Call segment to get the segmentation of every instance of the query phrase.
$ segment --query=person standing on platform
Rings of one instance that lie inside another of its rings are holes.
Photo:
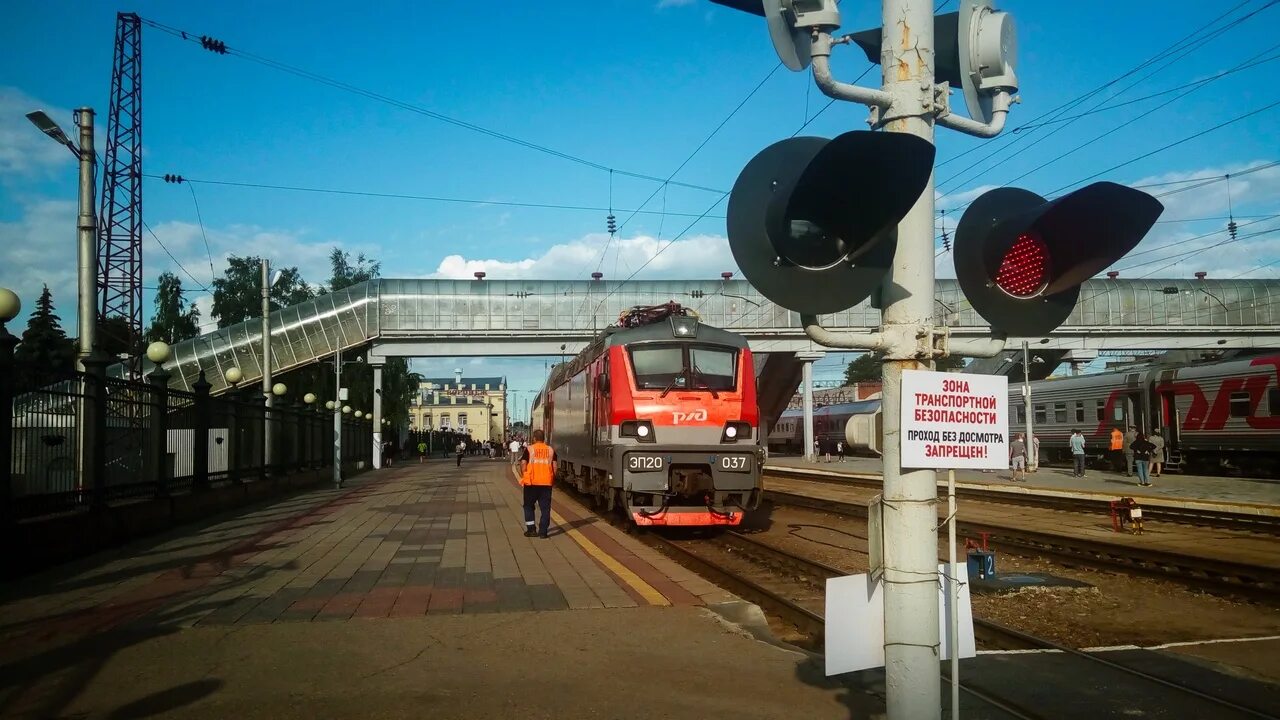
[[[1011,479],[1016,482],[1025,482],[1026,460],[1026,443],[1023,435],[1019,432],[1010,445],[1010,466],[1012,470],[1012,474]]]
[[[1149,474],[1149,467],[1151,456],[1156,446],[1148,440],[1145,434],[1137,433],[1134,441],[1128,449],[1132,452],[1135,460],[1138,479],[1141,486],[1148,487],[1152,485]]]
[[[1040,453],[1040,439],[1032,433],[1028,448],[1028,463],[1027,472],[1037,472]]]
[[[1165,459],[1165,442],[1161,430],[1157,429],[1153,433],[1149,440],[1156,448],[1152,453],[1151,466],[1151,477],[1160,477]]]
[[[419,459],[420,464],[426,463],[425,462],[428,446],[425,441],[421,441],[417,444],[417,448]]]
[[[539,508],[540,516],[536,535],[541,538],[548,538],[549,530],[553,481],[556,458],[554,450],[545,443],[545,433],[540,429],[533,431],[533,441],[521,454],[521,483],[523,487],[523,500],[525,527],[524,537],[533,537],[535,533],[535,503]]]
[[[515,439],[512,439],[509,444],[508,448],[510,456],[510,461],[513,466],[519,463],[521,454],[521,446],[519,441]]]
[[[845,462],[845,450],[843,441],[837,441],[836,446],[836,453],[838,458],[838,462],[842,463]]]
[[[814,451],[814,455],[815,463],[821,459],[819,457],[821,453],[820,444],[819,440],[815,439],[813,445]]]
[[[1132,475],[1134,471],[1135,452],[1132,449],[1133,443],[1138,439],[1138,434],[1136,430],[1133,426],[1129,426],[1124,436],[1123,455],[1124,455],[1125,469],[1124,475],[1127,477]]]
[[[1125,446],[1124,434],[1118,426],[1113,428],[1110,437],[1110,441],[1109,452],[1113,470],[1123,472],[1123,467],[1124,459],[1123,455]],[[1125,475],[1130,474],[1126,472]]]
[[[1073,458],[1074,464],[1074,477],[1081,478],[1085,477],[1085,439],[1080,430],[1074,429],[1069,439],[1069,443]]]
[[[459,441],[455,449],[456,457],[456,466],[460,468],[462,459],[467,450],[467,445],[465,441]]]

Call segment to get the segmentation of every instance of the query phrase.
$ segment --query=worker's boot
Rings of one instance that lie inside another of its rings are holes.
[[[528,537],[533,537],[537,535],[535,528],[532,526],[527,526],[523,536]]]

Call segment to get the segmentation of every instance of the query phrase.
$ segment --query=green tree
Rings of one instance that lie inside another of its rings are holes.
[[[226,327],[251,318],[261,317],[261,258],[253,256],[229,256],[227,269],[222,277],[214,279],[212,315],[217,321],[219,327]],[[313,298],[315,292],[309,287],[296,267],[281,268],[281,276],[270,291],[270,306],[272,311]]]
[[[845,371],[844,385],[851,385],[861,382],[879,382],[882,378],[881,364],[885,353],[877,351],[875,352],[861,354],[848,364]]]
[[[134,332],[129,320],[121,316],[99,317],[96,328],[95,348],[114,359],[124,355],[139,355],[142,351],[140,338],[134,336]]]
[[[847,365],[845,372],[845,385],[850,385],[861,382],[880,382],[882,378],[882,364],[885,353],[878,351],[861,354]],[[935,366],[936,371],[948,372],[962,369],[966,363],[963,358],[955,356],[937,359]]]
[[[329,283],[329,290],[338,290],[379,277],[380,273],[380,262],[376,262],[362,254],[358,254],[354,266],[351,262],[349,254],[335,247],[331,252],[330,257],[332,268],[332,273]]]
[[[181,281],[174,273],[166,272],[159,276],[157,293],[155,299],[155,312],[150,326],[146,333],[147,342],[163,341],[171,344],[199,336],[199,312],[194,304],[188,305],[182,295],[183,291]]]
[[[67,336],[55,311],[49,288],[45,285],[32,313],[29,318],[27,326],[15,351],[15,361],[19,391],[28,391],[45,386],[67,377],[73,372],[76,352],[75,344]]]

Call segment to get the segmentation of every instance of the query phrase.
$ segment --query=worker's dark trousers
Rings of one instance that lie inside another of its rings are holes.
[[[1085,464],[1086,456],[1083,454],[1073,454],[1075,475],[1083,477],[1085,473]]]
[[[540,509],[540,520],[538,524],[538,531],[540,535],[546,535],[549,530],[552,487],[548,485],[525,485],[523,489],[523,501],[525,525],[527,529],[534,525],[535,512],[534,508],[536,503]]]
[[[456,464],[459,468],[460,467],[463,454],[461,453],[457,453],[456,456]]]

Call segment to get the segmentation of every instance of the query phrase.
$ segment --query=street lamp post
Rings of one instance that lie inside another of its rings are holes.
[[[95,193],[94,185],[96,158],[94,147],[94,109],[83,107],[75,111],[73,118],[79,129],[79,146],[70,140],[59,126],[42,109],[27,113],[27,118],[41,131],[56,142],[69,148],[79,161],[78,213],[77,223],[78,289],[77,321],[79,334],[75,369],[83,374],[86,370],[84,361],[91,353],[96,343],[97,321],[97,271],[96,216],[94,207]],[[78,483],[86,477],[87,430],[86,393],[82,393],[76,404],[76,452],[75,459]]]
[[[12,506],[12,402],[14,384],[13,375],[13,355],[19,339],[8,331],[6,324],[18,316],[21,310],[20,298],[13,292],[0,287],[0,534],[6,532],[13,517]]]
[[[351,408],[342,404],[347,398],[341,383],[342,366],[346,363],[363,363],[363,356],[351,361],[343,361],[341,348],[335,352],[333,363],[335,367],[335,399],[331,407],[333,411],[334,445],[333,479],[335,488],[341,488],[343,483],[342,472],[342,414],[350,414]],[[326,407],[330,407],[330,403],[326,402]]]
[[[261,299],[262,353],[262,391],[265,401],[265,418],[263,423],[264,461],[265,466],[270,467],[273,461],[272,430],[273,419],[271,410],[273,406],[272,357],[270,322],[270,291],[282,274],[278,269],[273,275],[270,271],[270,260],[261,258],[261,282],[260,295]]]

